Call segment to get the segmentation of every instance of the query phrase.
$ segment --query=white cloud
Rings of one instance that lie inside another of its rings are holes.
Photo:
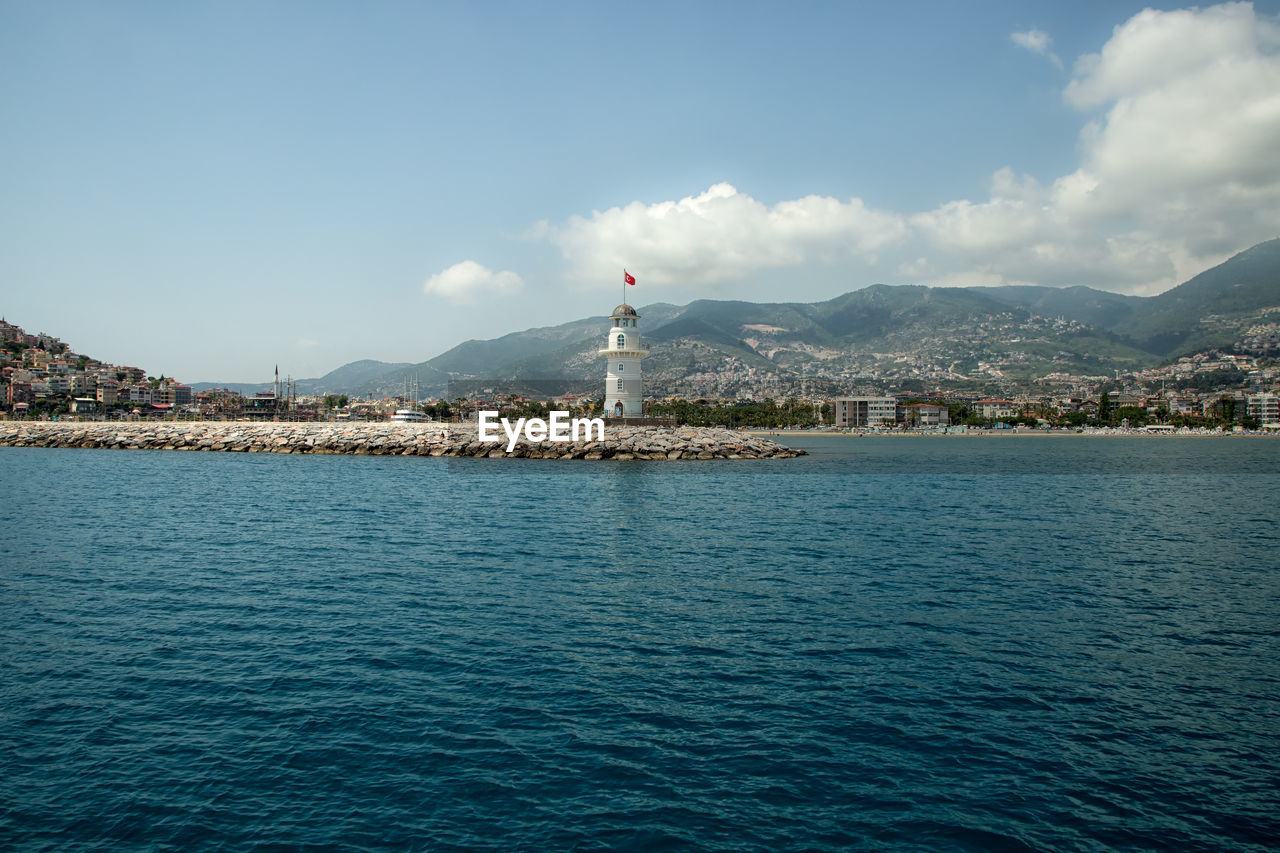
[[[1276,201],[1280,191],[1280,32],[1272,21],[1258,18],[1249,4],[1232,4],[1203,10],[1168,12],[1143,11],[1117,30],[1100,54],[1083,58],[1065,95],[1068,102],[1083,107],[1111,104],[1103,121],[1089,127],[1082,137],[1083,162],[1078,172],[1064,179],[1062,200],[1083,214],[1110,215],[1143,206],[1164,219],[1186,207],[1198,214],[1220,215],[1260,192]],[[1084,198],[1069,191],[1082,183],[1094,187]]]
[[[1028,176],[1018,177],[1007,167],[992,175],[990,200],[984,203],[961,200],[949,202],[933,210],[911,217],[911,223],[930,238],[934,244],[946,249],[964,251],[990,252],[1025,245],[1040,238],[1046,228],[1043,191],[1035,180]]]
[[[1251,3],[1227,3],[1204,9],[1196,8],[1172,11],[1144,10],[1113,30],[1112,36],[1098,54],[1087,54],[1077,61],[1073,79],[1065,90],[1066,100],[1078,107],[1096,106],[1128,96],[1159,90],[1167,83],[1193,77],[1212,67],[1236,62],[1277,46],[1278,33],[1274,22],[1256,15]]]
[[[1245,247],[1280,233],[1280,29],[1274,20],[1258,16],[1249,3],[1233,3],[1209,8],[1164,12],[1147,9],[1117,28],[1099,53],[1081,57],[1064,92],[1065,102],[1082,110],[1102,110],[1081,130],[1079,168],[1046,186],[1006,168],[993,176],[988,201],[955,200],[909,218],[917,233],[948,254],[955,269],[1047,284],[1081,283],[1141,292],[1161,290]],[[1028,49],[1044,43],[1025,35]]]
[[[933,268],[926,257],[922,256],[899,264],[895,271],[897,275],[903,278],[906,283],[918,283],[932,276],[934,272]]]
[[[424,284],[424,292],[444,297],[457,304],[472,303],[478,296],[510,294],[518,291],[524,286],[521,277],[512,271],[495,272],[474,261],[465,260],[431,276]]]
[[[1062,69],[1063,65],[1061,59],[1049,50],[1053,40],[1046,32],[1034,28],[1024,32],[1015,32],[1010,35],[1011,42],[1031,52],[1049,59],[1057,68]]]
[[[829,261],[856,255],[866,256],[900,239],[907,231],[903,217],[870,209],[857,197],[846,202],[814,195],[769,206],[725,183],[718,183],[699,195],[647,205],[637,201],[584,217],[574,216],[560,226],[541,223],[536,233],[559,247],[570,268],[571,277],[583,283],[612,280],[625,267],[647,284],[660,286],[709,284],[740,278],[762,269],[795,266],[814,259]]]
[[[695,287],[745,279],[761,271],[825,263],[877,265],[936,284],[972,281],[1058,285],[1083,284],[1129,292],[1157,293],[1245,248],[1280,234],[1280,24],[1240,2],[1199,9],[1140,12],[1116,28],[1099,51],[1078,59],[1061,97],[1082,116],[1075,170],[1044,181],[1007,166],[992,175],[986,200],[958,199],[918,213],[870,209],[860,200],[810,196],[768,205],[724,182],[679,200],[647,204],[638,201],[553,224],[540,223],[533,233],[561,250],[570,282],[597,284],[616,280],[624,266],[647,285]],[[1010,35],[1016,45],[1057,62],[1048,33],[1034,29]]]

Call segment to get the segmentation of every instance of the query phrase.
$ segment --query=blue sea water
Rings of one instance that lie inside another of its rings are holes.
[[[812,454],[795,460],[670,463],[443,459],[0,448],[0,848],[18,850],[1274,850],[1280,840],[1280,442],[1254,438],[797,438]]]

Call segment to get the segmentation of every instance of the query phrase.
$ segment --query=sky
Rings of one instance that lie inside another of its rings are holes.
[[[1280,1],[1184,7],[1123,2],[601,2],[335,2],[291,0],[140,2],[0,0],[0,314],[29,331],[58,335],[78,352],[188,381],[248,382],[317,377],[355,359],[422,362],[461,342],[606,313],[624,297],[633,305],[713,299],[816,302],[876,283],[1085,285],[1118,292],[1154,295],[1280,232]],[[623,293],[624,267],[638,282]]]

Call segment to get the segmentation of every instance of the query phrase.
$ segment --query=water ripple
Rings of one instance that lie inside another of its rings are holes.
[[[818,445],[795,465],[582,465],[565,477],[530,468],[511,478],[438,460],[0,449],[0,476],[21,499],[0,509],[0,735],[0,846],[26,850],[163,849],[543,850],[547,849],[1268,850],[1279,835],[1280,598],[1274,574],[1280,511],[1255,496],[1274,493],[1280,468],[1269,443],[1017,441]]]

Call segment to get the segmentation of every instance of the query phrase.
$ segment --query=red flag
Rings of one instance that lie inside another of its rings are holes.
[[[635,285],[636,281],[634,277],[629,274],[624,270],[624,280],[625,284],[630,285]]]

